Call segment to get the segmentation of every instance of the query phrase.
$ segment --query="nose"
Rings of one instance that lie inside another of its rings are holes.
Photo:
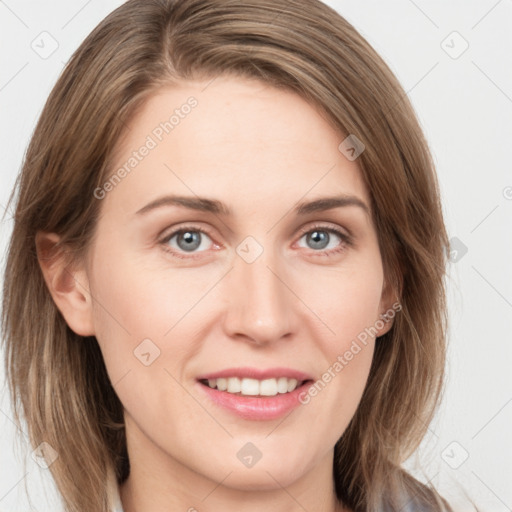
[[[294,331],[294,302],[298,301],[287,285],[284,273],[274,258],[270,258],[270,251],[265,251],[256,261],[249,263],[238,257],[235,258],[234,267],[226,277],[228,298],[224,327],[228,335],[232,338],[242,339],[256,345],[266,345],[290,337]]]

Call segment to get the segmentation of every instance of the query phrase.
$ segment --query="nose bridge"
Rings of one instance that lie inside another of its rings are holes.
[[[229,286],[230,297],[227,315],[227,329],[231,335],[242,335],[259,344],[268,343],[276,340],[289,333],[291,328],[290,321],[293,306],[291,302],[292,295],[285,285],[278,269],[282,267],[278,263],[274,250],[267,248],[253,261],[238,254],[235,259]],[[243,243],[239,246],[244,247]]]

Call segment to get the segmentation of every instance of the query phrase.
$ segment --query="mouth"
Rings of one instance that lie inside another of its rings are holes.
[[[228,370],[198,377],[197,382],[201,390],[217,407],[248,420],[269,420],[278,418],[290,412],[301,404],[300,397],[314,381],[312,377],[304,373],[287,369],[280,369],[262,370],[246,368]]]
[[[252,378],[247,378],[229,377],[227,378],[202,379],[198,381],[205,386],[220,391],[239,396],[247,396],[272,397],[277,395],[290,393],[299,388],[309,381],[309,379],[299,381],[295,378],[279,377],[260,380]]]

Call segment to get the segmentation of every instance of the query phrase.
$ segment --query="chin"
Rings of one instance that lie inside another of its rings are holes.
[[[239,491],[252,492],[272,491],[283,487],[287,487],[297,480],[299,476],[290,468],[277,471],[270,468],[262,467],[258,469],[254,468],[248,469],[244,469],[236,468],[223,483],[228,488]]]

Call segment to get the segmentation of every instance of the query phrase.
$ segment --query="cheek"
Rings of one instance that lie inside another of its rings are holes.
[[[93,259],[94,272],[90,281],[93,300],[93,312],[96,337],[102,350],[108,370],[113,380],[130,370],[138,371],[141,366],[141,355],[150,352],[150,359],[155,361],[154,367],[177,368],[195,347],[190,344],[191,330],[206,320],[203,304],[199,304],[222,275],[222,271],[179,268],[171,268],[163,256],[155,263],[148,264],[144,257],[119,249],[122,245],[110,239],[109,243],[98,244]],[[168,349],[172,343],[172,354]]]
[[[164,296],[162,286],[157,282],[166,276],[162,271],[159,276],[147,272],[143,262],[133,254],[133,249],[123,246],[121,240],[104,232],[97,242],[92,261],[93,272],[91,282],[91,292],[93,297],[95,324],[99,332],[97,336],[105,339],[110,338],[114,343],[116,339],[130,338],[134,342],[141,336],[146,337],[152,334],[160,333],[163,327],[155,323],[160,318],[159,311],[172,307],[172,289]],[[145,329],[152,329],[151,333]]]
[[[361,258],[355,264],[327,272],[321,269],[309,273],[300,290],[301,296],[318,318],[324,324],[323,335],[318,338],[324,340],[326,351],[332,354],[345,350],[350,346],[350,341],[358,337],[363,338],[370,328],[375,326],[375,322],[379,319],[379,310],[381,298],[383,281],[383,274],[380,260],[370,257],[365,259]]]
[[[317,329],[315,338],[324,358],[324,367],[317,386],[312,392],[311,397],[322,396],[316,405],[327,407],[338,420],[338,424],[343,424],[355,412],[366,383],[373,356],[377,324],[382,290],[383,276],[380,260],[369,258],[364,265],[362,257],[357,267],[346,268],[329,274],[319,272],[315,275],[308,275],[308,283],[315,282],[315,288],[305,284],[301,290],[305,301],[321,322],[321,326]],[[345,404],[340,408],[339,403]]]
[[[101,349],[109,377],[125,409],[136,418],[152,418],[174,429],[167,416],[168,410],[161,405],[172,396],[174,404],[183,411],[191,411],[188,416],[195,417],[202,412],[194,410],[195,404],[179,384],[183,378],[182,370],[196,348],[190,342],[190,329],[184,332],[191,325],[186,321],[195,314],[193,307],[211,286],[208,280],[190,279],[190,275],[175,269],[148,269],[141,263],[113,251],[104,252],[105,257],[98,256],[91,288],[94,295],[94,316],[96,336]]]

